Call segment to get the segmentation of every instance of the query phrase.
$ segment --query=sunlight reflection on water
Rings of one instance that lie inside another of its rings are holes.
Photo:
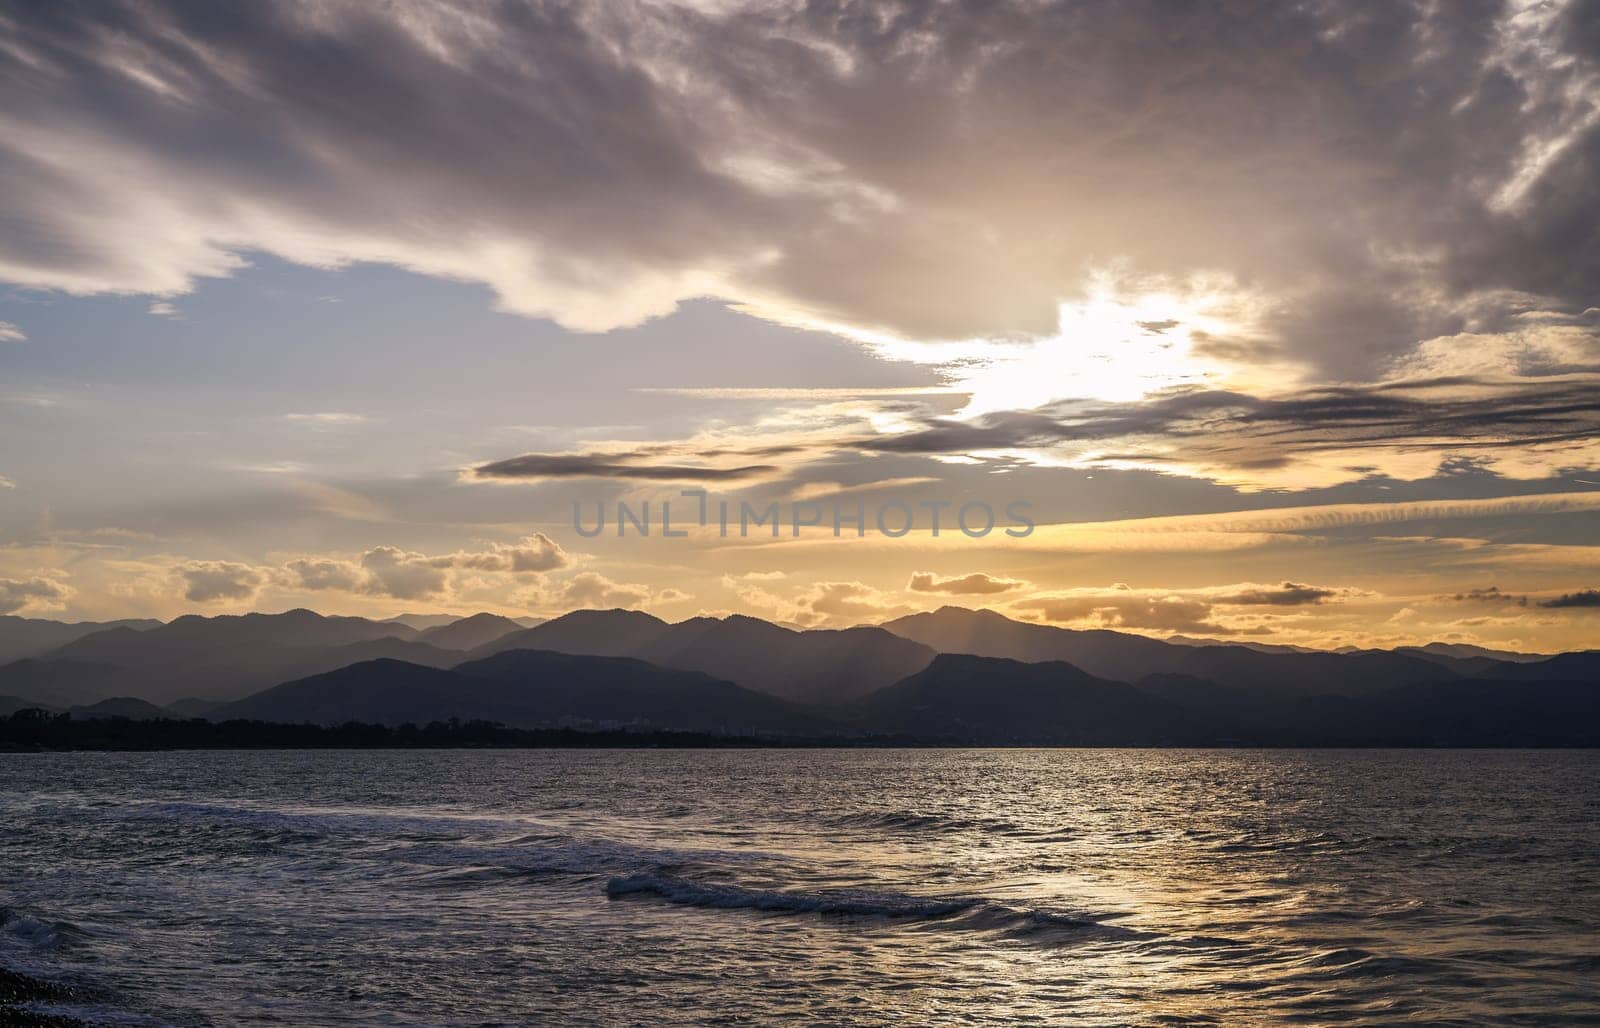
[[[0,965],[80,981],[98,991],[105,1011],[140,1012],[172,1023],[418,1023],[508,1021],[702,1023],[715,1020],[1143,1023],[1418,1020],[1592,1022],[1600,1005],[1595,839],[1600,757],[1591,752],[875,751],[589,751],[0,755]]]

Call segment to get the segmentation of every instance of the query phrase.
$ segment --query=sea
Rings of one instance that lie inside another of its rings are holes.
[[[1600,1024],[1600,754],[1594,751],[666,749],[180,752],[0,754],[0,1023],[159,1025],[935,1025]]]

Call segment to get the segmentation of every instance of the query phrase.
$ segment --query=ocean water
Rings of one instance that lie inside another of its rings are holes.
[[[424,751],[0,755],[0,966],[73,990],[28,1009],[119,1024],[1053,1024],[1600,1024],[1600,752],[1460,751]]]

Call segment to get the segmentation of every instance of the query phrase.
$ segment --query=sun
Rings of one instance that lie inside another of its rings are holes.
[[[1206,341],[1248,334],[1239,314],[1246,306],[1237,290],[1215,284],[1142,291],[1120,290],[1105,276],[1097,276],[1083,299],[1060,303],[1057,331],[1048,337],[1026,340],[977,339],[945,343],[885,341],[878,348],[889,358],[937,364],[949,375],[949,388],[970,397],[956,417],[973,418],[1000,411],[1031,410],[1056,401],[1079,400],[1127,403],[1170,388],[1218,383],[1231,373],[1225,361],[1204,351]]]

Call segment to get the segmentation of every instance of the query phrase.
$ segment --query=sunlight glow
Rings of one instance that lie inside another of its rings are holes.
[[[1169,388],[1213,382],[1228,373],[1222,361],[1197,352],[1197,343],[1209,337],[1238,335],[1242,328],[1224,312],[1238,309],[1237,296],[1222,288],[1153,291],[1134,294],[1118,291],[1106,276],[1100,276],[1086,299],[1060,305],[1058,332],[1047,338],[1032,340],[971,340],[947,343],[880,341],[877,348],[888,358],[939,364],[948,370],[951,389],[972,394],[957,416],[969,418],[999,411],[1033,409],[1053,401],[1075,399],[1127,402]]]

